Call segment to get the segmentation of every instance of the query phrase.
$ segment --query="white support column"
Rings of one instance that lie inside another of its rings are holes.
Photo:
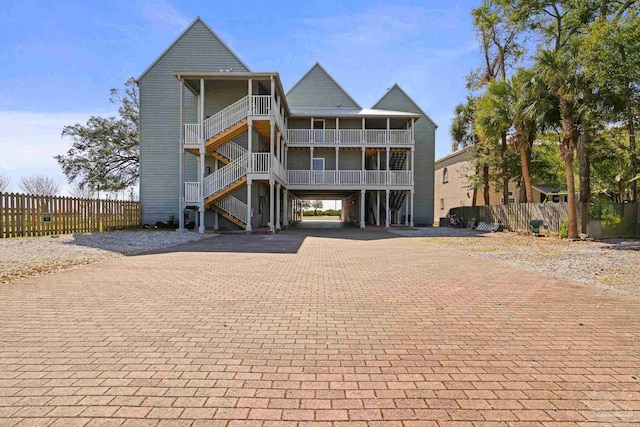
[[[310,148],[310,171],[313,171],[313,162],[314,148],[312,145]]]
[[[272,101],[271,109],[272,111],[275,107],[276,98],[275,97],[275,81],[273,76],[274,75],[270,76],[270,93]],[[270,115],[274,114],[272,113],[274,112],[270,111]]]
[[[410,193],[410,227],[414,227],[414,190],[412,189]]]
[[[361,147],[361,185],[365,185],[366,183],[365,161],[365,146]]]
[[[387,118],[386,121],[386,133],[385,140],[388,145],[390,142],[390,118]]]
[[[217,210],[214,210],[214,230],[217,231],[219,230],[219,214]],[[219,160],[216,158],[214,158],[214,171],[217,171],[219,168]]]
[[[201,130],[204,120],[204,111],[205,99],[204,84],[204,80],[202,77],[200,80],[200,90],[199,101],[200,105],[199,112],[199,122],[201,126]],[[203,133],[201,133],[201,138],[203,135]]]
[[[335,148],[335,154],[336,160],[335,164],[336,176],[336,181],[338,180],[339,170],[339,148],[337,145]]]
[[[271,159],[274,157],[275,151],[275,136],[274,121],[272,117],[270,120],[270,152],[269,165],[271,165]],[[273,166],[270,166],[269,171],[271,173],[273,172],[272,167]]]
[[[206,152],[203,145],[201,146],[199,151],[198,174],[198,179],[200,183],[203,183],[205,172],[205,164]],[[203,185],[200,186],[201,192],[200,196],[199,213],[199,219],[200,217],[199,226],[199,232],[200,234],[204,233],[205,229],[204,220],[205,209],[204,204],[204,200]]]
[[[415,124],[415,120],[413,117],[411,120],[411,143],[414,144],[415,144],[415,132],[414,128]]]
[[[339,118],[336,118],[336,133],[335,140],[338,145],[340,142],[340,135],[339,122]]]
[[[283,192],[283,219],[284,217],[283,226],[288,228],[289,224],[289,207],[288,190],[285,189]]]
[[[365,190],[363,189],[361,190],[360,199],[360,228],[363,229],[365,228]]]
[[[365,139],[365,132],[366,120],[363,116],[362,121],[362,126],[361,139],[361,143],[364,144],[365,144],[366,137]]]
[[[276,230],[280,230],[281,228],[281,194],[280,196],[281,191],[281,187],[279,183],[276,183],[276,205],[275,209],[276,213]]]
[[[390,189],[386,189],[385,192],[386,199],[385,206],[385,227],[388,228],[390,227],[391,218],[390,217],[391,212],[389,204]]]
[[[376,211],[375,216],[376,226],[380,226],[380,191],[378,190],[375,191],[376,197]]]
[[[246,230],[251,232],[252,228],[252,181],[251,179],[247,179],[247,203],[246,201],[247,209],[247,219]]]
[[[279,162],[280,160],[281,147],[280,144],[280,136],[279,131],[276,127],[275,132],[275,152],[276,158]]]
[[[269,233],[271,234],[275,233],[275,220],[274,216],[275,204],[275,184],[273,179],[270,179],[269,186],[269,192],[270,190],[269,197]]]
[[[390,183],[390,148],[388,145],[386,148],[386,174],[385,172],[386,180],[386,185],[389,185]]]
[[[252,119],[248,117],[247,124],[248,124],[247,135],[248,140],[247,145],[248,164],[247,173],[252,173],[253,165],[252,144],[253,146],[253,128]]]
[[[179,153],[179,213],[178,217],[179,221],[179,231],[185,231],[184,216],[184,147],[184,81],[180,76],[180,130]]]
[[[253,97],[252,99],[253,92],[253,88],[252,79],[248,79],[248,95],[249,101],[248,114],[249,116],[253,115]]]
[[[404,225],[407,226],[409,225],[409,201],[405,196],[405,218]],[[410,193],[410,191],[405,191],[408,193]]]
[[[311,117],[310,122],[310,134],[311,132],[310,139],[312,145],[315,141],[314,123],[314,119],[315,118]]]
[[[285,143],[284,150],[284,161],[283,165],[286,171],[287,169],[288,171],[288,147]]]

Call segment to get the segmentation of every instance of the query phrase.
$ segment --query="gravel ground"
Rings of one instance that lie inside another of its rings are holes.
[[[527,270],[540,272],[574,281],[636,295],[640,295],[640,240],[628,239],[624,240],[620,239],[597,242],[572,242],[553,237],[536,237],[514,233],[482,233],[465,229],[432,228],[411,230],[398,230],[393,232],[408,237],[426,237],[429,243],[455,248],[469,255],[503,261]]]
[[[0,239],[0,284],[21,278],[55,271],[72,266],[86,264],[128,255],[133,255],[160,248],[173,246],[211,236],[198,234],[194,232],[156,231],[111,231],[113,232],[75,234],[55,236]]]

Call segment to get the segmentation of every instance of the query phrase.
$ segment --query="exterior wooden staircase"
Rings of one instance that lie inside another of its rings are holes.
[[[224,131],[221,132],[210,138],[205,140],[205,148],[207,152],[214,151],[237,138],[241,135],[247,132],[248,128],[248,124],[247,119],[244,119]]]
[[[242,155],[247,153],[246,149],[232,141],[222,146],[215,150],[210,154],[224,164],[228,164],[242,156]]]
[[[247,223],[247,204],[231,195],[229,195],[213,204],[213,208],[226,219],[243,229],[246,229]]]

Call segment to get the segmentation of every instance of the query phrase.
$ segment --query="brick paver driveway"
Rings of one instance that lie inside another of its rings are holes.
[[[631,297],[563,281],[466,256],[422,239],[401,238],[383,231],[332,230],[293,230],[274,236],[217,236],[165,253],[120,259],[0,286],[0,425],[181,426],[572,426],[640,425],[640,301]]]

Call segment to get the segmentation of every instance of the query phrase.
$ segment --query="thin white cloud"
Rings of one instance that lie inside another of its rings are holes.
[[[168,1],[159,0],[157,1],[145,1],[140,4],[140,11],[143,17],[153,23],[162,26],[166,26],[181,30],[182,30],[192,21],[188,17],[177,9]]]
[[[379,46],[400,41],[411,41],[408,36],[416,36],[413,41],[419,40],[419,35],[425,32],[455,27],[459,23],[462,12],[458,5],[445,9],[435,9],[427,7],[415,7],[388,4],[373,7],[361,12],[350,14],[344,14],[329,18],[313,19],[307,19],[303,21],[307,27],[304,32],[312,38],[321,34],[332,43],[338,45],[346,42],[350,44],[367,44]]]
[[[84,123],[92,115],[88,113],[47,113],[0,111],[0,150],[3,154],[0,158],[0,171],[11,178],[12,190],[17,192],[20,177],[38,173],[53,177],[66,188],[67,180],[53,156],[65,153],[71,146],[71,139],[61,137],[63,126],[78,123]],[[106,116],[114,114],[100,114]]]

